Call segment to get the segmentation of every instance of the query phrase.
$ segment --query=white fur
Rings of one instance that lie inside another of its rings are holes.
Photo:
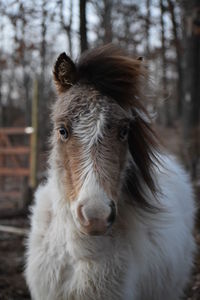
[[[82,115],[76,128],[74,134],[79,137],[80,140],[86,145],[87,145],[89,149],[95,143],[96,143],[99,137],[102,137],[103,129],[105,120],[104,119],[104,114],[101,112],[97,112],[96,107],[94,107],[94,108],[90,110],[90,114]],[[95,114],[95,119],[94,117]]]
[[[79,220],[77,213],[77,210],[79,205],[83,205],[83,215],[84,215],[86,220],[87,218],[91,216],[91,218],[100,218],[98,219],[105,218],[105,219],[109,216],[110,212],[110,208],[109,203],[110,205],[111,200],[109,200],[106,194],[102,188],[101,188],[96,179],[92,168],[90,169],[89,169],[82,187],[79,193],[78,199],[77,200],[72,202],[71,207],[71,212],[75,223],[77,227],[81,230]],[[84,207],[87,212],[85,216],[84,211]]]
[[[81,162],[80,168],[81,180],[83,184],[79,193],[78,199],[72,203],[71,208],[72,215],[77,226],[80,230],[80,226],[79,219],[77,213],[77,209],[79,205],[83,205],[83,214],[87,220],[87,218],[84,212],[84,207],[86,208],[88,217],[90,215],[94,218],[108,217],[110,213],[110,206],[111,200],[107,196],[103,189],[97,181],[94,171],[93,165],[94,163],[91,156],[91,149],[95,144],[97,142],[98,138],[103,136],[103,130],[105,125],[104,114],[100,112],[98,113],[98,117],[94,119],[93,115],[97,114],[96,108],[93,108],[93,111],[88,115],[82,117],[74,133],[78,138],[82,145]]]
[[[54,172],[50,170],[50,175],[46,184],[39,187],[36,193],[34,206],[32,211],[31,228],[28,241],[26,276],[33,300],[140,300],[179,300],[190,275],[195,247],[194,239],[192,234],[194,223],[194,214],[195,210],[193,193],[189,179],[183,170],[172,157],[162,156],[163,167],[155,168],[155,176],[161,191],[159,199],[160,204],[164,209],[154,214],[143,211],[139,213],[135,208],[122,202],[119,208],[121,222],[117,218],[111,233],[105,236],[96,237],[83,235],[78,231],[68,203],[64,202],[64,196],[58,186],[58,180]],[[153,196],[149,193],[149,202]]]

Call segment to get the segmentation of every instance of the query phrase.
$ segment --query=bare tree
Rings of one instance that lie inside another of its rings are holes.
[[[41,76],[44,77],[46,64],[46,57],[47,45],[46,41],[47,29],[47,10],[46,6],[47,4],[47,0],[43,0],[42,3],[42,12],[41,29],[41,47],[40,51],[41,61]]]
[[[118,4],[116,0],[102,0],[104,1],[93,0],[92,2],[96,12],[96,14],[99,20],[96,30],[97,36],[97,43],[101,44],[103,43],[104,44],[109,43],[113,41],[113,12],[118,6]]]
[[[151,5],[151,0],[146,0],[146,13],[147,11],[146,16],[145,32],[146,40],[146,46],[145,53],[147,57],[149,57],[150,51],[150,33],[151,17],[151,13],[150,9]]]
[[[26,18],[27,16],[26,12],[25,11],[24,4],[22,3],[20,3],[19,10],[19,18],[21,21],[21,37],[19,40],[19,47],[18,51],[19,53],[22,66],[23,76],[24,97],[25,99],[25,107],[26,125],[29,126],[30,126],[31,122],[31,101],[29,96],[30,82],[30,78],[26,69],[27,67],[26,55],[26,40],[25,33],[27,22]]]
[[[165,27],[164,19],[165,7],[163,1],[164,0],[160,0],[160,15],[161,33],[161,50],[162,68],[162,85],[164,101],[164,106],[165,120],[165,124],[166,126],[170,126],[171,125],[169,107],[169,103],[167,100],[167,94],[168,96],[167,89],[167,67],[166,50],[166,46]]]
[[[2,59],[2,51],[0,48],[0,126],[3,126],[3,111],[2,96],[2,72],[3,68]],[[3,25],[0,21],[0,38],[2,35],[3,27]],[[2,10],[2,3],[0,3],[0,10]],[[1,38],[0,39],[0,46],[2,42],[1,39]]]
[[[80,0],[79,4],[80,16],[80,46],[81,52],[83,52],[88,49],[87,31],[87,25],[86,10],[87,0]]]
[[[4,126],[3,125],[3,112],[2,97],[2,72],[0,72],[0,127]]]
[[[145,26],[146,18],[142,12],[139,5],[137,3],[133,3],[133,1],[124,1],[122,6],[120,0],[115,0],[112,10],[112,21],[111,19],[112,27],[112,35],[113,41],[118,43],[132,55],[134,56],[141,55],[145,55],[144,50],[146,46],[145,31],[146,30]]]
[[[63,0],[59,0],[58,2],[59,6],[60,20],[61,26],[64,30],[66,32],[68,43],[69,53],[71,57],[72,55],[72,33],[73,9],[73,0],[70,0],[69,3],[70,4],[69,11],[69,20],[67,21],[65,20],[64,13],[64,2]],[[81,2],[83,2],[82,0]]]
[[[200,148],[200,132],[199,128],[200,124],[200,59],[200,5],[199,0],[193,0],[189,1],[183,1],[182,3],[184,14],[185,25],[183,45],[184,45],[184,68],[183,72],[184,76],[183,93],[184,97],[183,108],[183,117],[184,139],[184,143],[188,156],[189,154],[190,170],[194,179],[197,175],[197,171],[199,162]]]
[[[175,9],[176,1],[171,0],[167,0],[168,2],[168,7],[171,18],[172,25],[173,39],[174,44],[176,53],[176,67],[178,76],[178,80],[177,85],[178,90],[177,109],[177,116],[180,117],[181,117],[182,109],[182,80],[183,82],[182,73],[182,68],[181,63],[182,59],[181,54],[181,47],[180,38],[178,35],[178,23],[176,18]]]
[[[0,49],[0,126],[3,126],[3,110],[2,95],[2,79],[3,63],[2,56],[2,52]],[[3,30],[3,26],[0,22],[0,36],[1,38],[2,28]],[[1,5],[0,3],[0,7],[1,9]],[[1,44],[1,39],[0,42]]]
[[[111,21],[112,19],[111,15],[112,11],[113,1],[111,0],[103,0],[104,8],[104,16],[102,22],[103,20],[104,30],[104,38],[103,42],[106,43],[104,44],[112,42],[113,37],[112,36],[112,25]]]
[[[48,43],[47,39],[48,19],[49,15],[48,4],[48,0],[42,0],[41,5],[41,13],[38,9],[38,13],[41,17],[40,30],[40,62],[41,62],[40,66],[39,83],[38,81],[39,87],[39,96],[38,107],[39,113],[40,111],[38,120],[40,129],[39,132],[39,141],[38,145],[40,150],[42,151],[46,150],[47,145],[44,141],[46,140],[46,136],[49,131],[49,124],[46,122],[44,122],[44,112],[48,113],[49,101],[47,90],[46,85],[47,87],[47,59]],[[37,78],[33,78],[34,80]]]

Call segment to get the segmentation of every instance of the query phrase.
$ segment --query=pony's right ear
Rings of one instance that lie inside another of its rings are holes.
[[[66,54],[67,53],[64,53],[60,54],[55,63],[53,72],[54,78],[54,82],[55,82],[58,93],[62,93],[67,91],[76,81],[76,77],[77,72],[76,71],[76,67],[74,63]]]

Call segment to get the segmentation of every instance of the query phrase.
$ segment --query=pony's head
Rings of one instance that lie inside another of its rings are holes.
[[[54,134],[53,143],[53,160],[58,173],[58,178],[62,187],[65,201],[69,202],[70,209],[78,229],[85,234],[98,235],[106,233],[116,219],[120,201],[125,201],[146,208],[151,206],[146,199],[145,190],[150,189],[154,194],[156,190],[151,172],[152,162],[154,158],[154,149],[156,145],[153,132],[150,127],[147,113],[141,102],[141,96],[140,91],[142,83],[145,79],[145,73],[141,60],[135,60],[125,55],[113,46],[109,45],[85,53],[76,64],[64,53],[59,56],[54,66],[54,78],[58,93],[58,98],[53,109]]]

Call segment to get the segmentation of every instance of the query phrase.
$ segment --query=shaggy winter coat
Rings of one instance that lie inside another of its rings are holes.
[[[104,47],[86,54],[76,66],[67,56],[62,54],[55,65],[54,76],[59,94],[59,98],[53,109],[54,129],[47,181],[37,189],[32,209],[31,226],[27,246],[26,278],[33,300],[180,300],[191,274],[195,245],[193,234],[195,206],[193,193],[190,181],[186,173],[173,157],[160,152],[156,147],[145,109],[138,104],[140,99],[139,90],[140,62],[128,58],[114,48]],[[105,226],[105,219],[109,215],[110,224]],[[91,221],[89,228],[86,223],[85,219]],[[111,208],[111,201],[116,209]]]

